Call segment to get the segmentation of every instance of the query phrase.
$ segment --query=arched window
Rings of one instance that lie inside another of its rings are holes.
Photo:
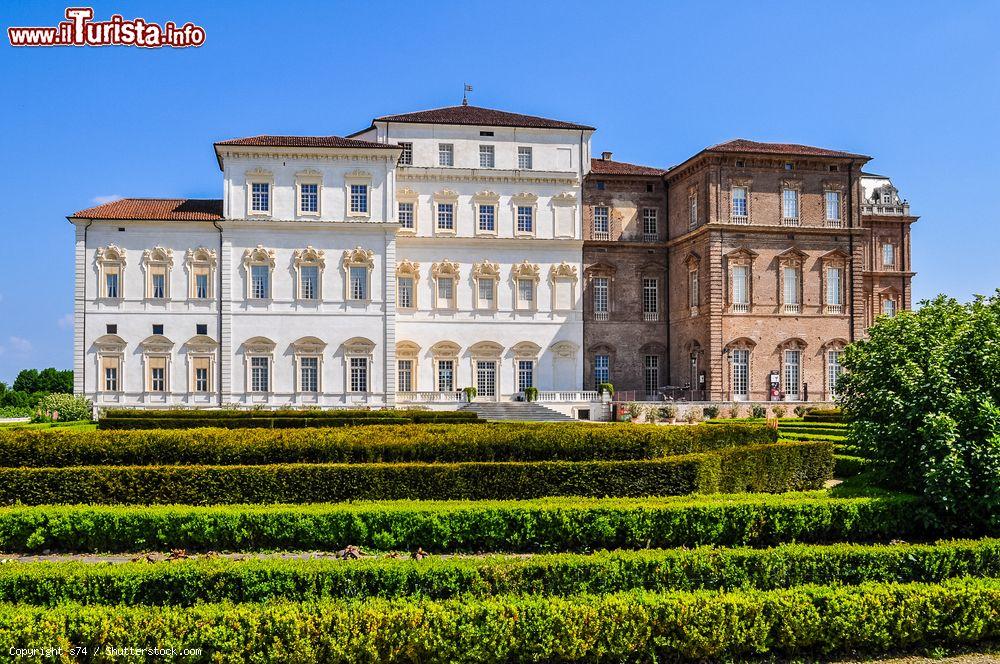
[[[325,267],[325,251],[315,249],[310,245],[304,249],[296,250],[293,255],[293,259],[296,276],[296,299],[301,302],[312,303],[322,302],[323,296],[323,271]]]
[[[345,278],[345,299],[349,301],[362,302],[367,302],[371,300],[371,275],[374,265],[374,251],[359,246],[354,249],[344,252],[342,262]]]
[[[173,256],[171,248],[156,247],[143,252],[142,261],[145,273],[145,299],[150,300],[157,300],[164,301],[170,299],[170,272],[173,265]]]
[[[434,344],[430,349],[434,364],[435,380],[435,390],[441,392],[453,392],[457,390],[457,382],[458,360],[461,348],[457,343],[450,341],[442,341]]]
[[[474,292],[474,308],[483,311],[496,311],[498,307],[498,289],[500,269],[497,263],[486,260],[473,265],[472,272]]]
[[[216,251],[201,247],[190,249],[185,253],[185,261],[188,272],[188,298],[195,300],[207,300],[214,297],[215,285],[215,271],[217,264],[217,258]]]
[[[106,247],[96,249],[96,261],[99,277],[99,293],[101,298],[112,300],[123,300],[123,280],[126,261],[126,251],[112,244]]]
[[[537,286],[540,280],[540,269],[538,265],[530,263],[526,260],[512,266],[511,277],[514,287],[514,310],[531,312],[537,310]]]
[[[253,300],[263,301],[272,299],[272,275],[275,264],[275,251],[266,248],[259,244],[254,248],[245,250],[243,256],[243,263],[246,273],[246,298]]]

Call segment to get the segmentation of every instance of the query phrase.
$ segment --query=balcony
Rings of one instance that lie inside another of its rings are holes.
[[[644,322],[659,322],[659,315],[658,311],[643,311],[643,318]]]
[[[901,205],[879,205],[863,204],[861,207],[863,215],[888,216],[910,216],[909,202],[904,201]]]
[[[594,317],[595,321],[609,321],[609,311],[594,311]]]
[[[419,391],[415,392],[401,392],[397,393],[397,401],[405,403],[458,403],[464,401],[464,396],[462,392],[458,391],[443,392],[437,391]]]
[[[828,228],[843,228],[844,224],[842,220],[836,219],[827,219],[824,225]]]
[[[826,309],[827,313],[832,314],[842,314],[844,310],[843,304],[827,304]]]
[[[656,242],[660,239],[657,233],[643,233],[642,237],[642,241],[647,243]]]
[[[602,241],[606,241],[610,240],[610,231],[597,231],[595,230],[593,234],[594,236],[594,240]]]
[[[797,303],[786,303],[782,305],[782,312],[786,314],[797,314],[801,313],[801,304]]]
[[[747,215],[737,215],[733,214],[731,218],[731,223],[741,225],[749,225],[749,219]]]
[[[782,225],[792,227],[798,227],[800,224],[799,218],[782,218]]]
[[[731,309],[733,313],[737,313],[742,314],[749,313],[750,309],[750,304],[747,302],[736,302],[732,304]]]

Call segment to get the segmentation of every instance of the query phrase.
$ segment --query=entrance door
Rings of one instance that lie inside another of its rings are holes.
[[[492,360],[478,360],[476,363],[476,382],[477,396],[485,399],[494,400],[496,396],[497,362]]]
[[[785,365],[784,368],[784,381],[785,399],[789,401],[798,401],[801,376],[801,351],[797,350],[786,350],[784,354]]]
[[[735,349],[731,351],[732,363],[732,388],[734,401],[747,401],[749,398],[749,355],[750,351],[747,349]]]

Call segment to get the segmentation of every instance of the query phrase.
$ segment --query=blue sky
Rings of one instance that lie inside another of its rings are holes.
[[[24,367],[71,367],[72,230],[64,216],[111,196],[220,197],[222,182],[210,147],[215,140],[258,133],[344,134],[364,127],[373,116],[458,103],[464,81],[475,85],[472,103],[596,125],[594,151],[613,150],[617,159],[660,166],[676,163],[705,146],[736,137],[806,143],[875,155],[868,170],[891,175],[920,219],[913,231],[914,292],[918,300],[942,292],[963,299],[998,288],[996,183],[1000,181],[1000,46],[1000,3],[628,2],[257,2],[95,2],[97,20],[118,13],[159,23],[192,21],[206,28],[207,43],[198,49],[74,48],[13,50],[4,39],[0,49],[0,229],[3,239],[0,287],[0,380],[9,381]],[[1,26],[54,25],[63,17],[65,3],[5,1],[0,9]]]

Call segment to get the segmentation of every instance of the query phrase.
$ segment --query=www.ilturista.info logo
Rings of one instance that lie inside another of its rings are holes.
[[[94,11],[89,7],[70,7],[65,10],[66,20],[53,27],[11,27],[7,29],[10,45],[17,47],[87,46],[133,46],[145,48],[169,47],[174,48],[197,47],[205,43],[205,29],[190,22],[178,27],[172,20],[161,25],[138,18],[127,20],[116,13],[107,21],[93,21]]]

